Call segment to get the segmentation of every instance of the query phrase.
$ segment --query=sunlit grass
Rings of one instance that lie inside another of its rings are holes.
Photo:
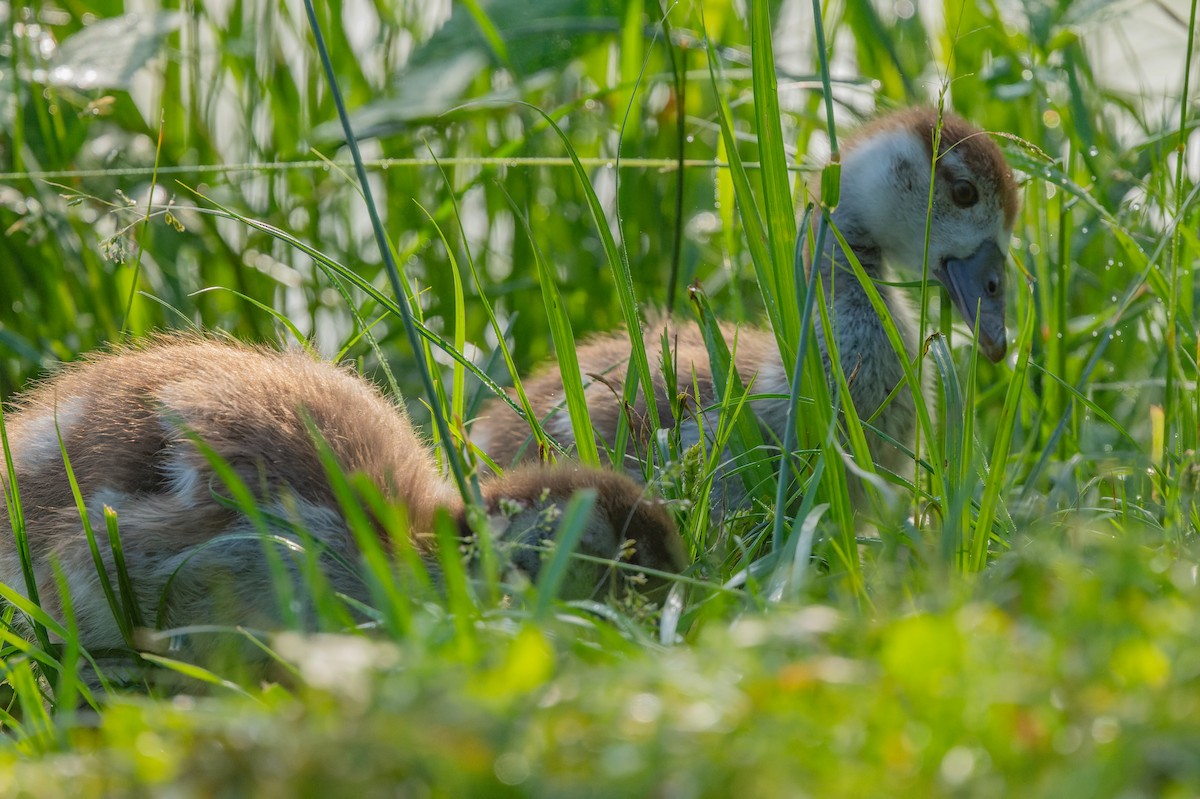
[[[1194,642],[1200,629],[1195,561],[1200,403],[1193,271],[1200,257],[1193,76],[1159,116],[1096,78],[1098,53],[1080,33],[1116,24],[1081,2],[998,20],[995,3],[945,3],[941,21],[856,1],[824,6],[824,48],[789,49],[790,37],[813,37],[813,8],[783,33],[777,6],[673,6],[666,26],[657,8],[631,2],[608,14],[565,0],[541,18],[515,0],[458,5],[445,27],[421,2],[386,9],[368,43],[342,23],[363,9],[318,3],[317,20],[367,158],[422,158],[367,172],[387,245],[377,247],[353,170],[329,167],[349,157],[307,20],[272,2],[195,9],[138,74],[156,89],[46,87],[31,28],[6,27],[12,112],[0,137],[0,183],[0,285],[15,287],[0,308],[0,389],[7,398],[48,362],[161,326],[215,326],[252,340],[312,337],[323,353],[351,358],[402,395],[449,463],[479,461],[468,445],[472,410],[557,352],[576,440],[593,442],[572,354],[589,333],[627,326],[635,333],[627,402],[663,358],[663,342],[638,320],[663,305],[702,330],[719,384],[714,448],[687,452],[665,434],[647,474],[674,508],[696,562],[658,609],[630,597],[562,605],[554,594],[568,551],[552,552],[542,586],[505,584],[485,547],[482,569],[465,567],[452,524],[438,525],[439,560],[426,564],[409,544],[402,514],[369,486],[326,465],[357,541],[368,603],[334,592],[304,531],[280,535],[262,518],[257,535],[289,628],[327,633],[313,638],[234,629],[190,630],[253,653],[265,667],[191,663],[174,650],[148,652],[132,692],[110,655],[81,648],[63,580],[33,572],[12,466],[3,484],[16,547],[27,570],[22,586],[3,586],[0,794],[107,796],[119,792],[343,794],[398,789],[464,794],[866,795],[872,792],[1079,795],[1195,793]],[[869,509],[852,506],[858,477],[842,455],[863,461],[872,421],[835,404],[850,376],[826,384],[811,332],[831,324],[797,260],[797,237],[840,235],[817,221],[835,204],[836,169],[817,175],[824,146],[869,108],[935,101],[943,91],[956,111],[996,134],[1024,184],[1009,283],[1009,358],[997,365],[978,359],[931,285],[910,284],[934,336],[908,371],[922,437],[910,471],[868,482]],[[726,367],[738,350],[717,319],[770,327],[798,387],[790,442],[767,441],[745,410],[757,392]],[[707,489],[725,468],[745,483],[752,510],[718,524],[709,514]],[[138,644],[128,572],[104,588],[128,644]],[[118,518],[89,533],[97,560],[128,554]],[[82,26],[73,8],[44,23],[60,42]],[[1195,2],[1177,71],[1192,76]],[[58,588],[62,619],[41,608],[37,585]],[[255,519],[254,497],[230,483],[229,497]],[[88,6],[101,19],[126,10],[116,0]],[[287,614],[299,594],[312,601],[311,619]],[[535,423],[533,448],[563,457]],[[923,402],[922,374],[936,378],[936,400]],[[391,533],[382,546],[364,508]],[[181,685],[198,699],[163,698]],[[533,415],[519,389],[512,409]],[[411,302],[413,338],[400,322]],[[603,461],[586,443],[577,458]]]

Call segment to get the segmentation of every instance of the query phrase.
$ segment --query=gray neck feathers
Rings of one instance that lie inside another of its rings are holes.
[[[880,247],[875,243],[852,209],[843,204],[833,213],[833,222],[857,258],[867,276],[873,281],[911,353],[914,334],[913,316],[909,301],[903,290],[885,285],[878,281],[895,279],[885,264]],[[822,255],[817,261],[816,267],[821,278],[827,302],[834,311],[834,329],[861,323],[864,316],[878,318],[867,294],[854,272],[845,251],[832,230],[826,230]]]

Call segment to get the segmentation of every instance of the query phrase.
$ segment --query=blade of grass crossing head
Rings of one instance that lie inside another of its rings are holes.
[[[549,618],[553,601],[558,595],[590,513],[596,502],[596,490],[586,489],[575,493],[567,503],[557,529],[553,554],[549,562],[542,568],[539,578],[534,615],[534,620],[543,621]]]
[[[775,505],[777,509],[786,507],[787,492],[792,479],[792,448],[798,445],[823,449],[813,473],[814,477],[825,474],[821,463],[829,437],[821,431],[831,432],[835,423],[827,378],[815,345],[813,313],[817,291],[814,287],[819,282],[819,270],[813,268],[802,282],[800,276],[804,270],[804,239],[798,238],[794,248],[793,269],[797,276],[797,305],[802,308],[797,347],[794,351],[788,409],[776,488]],[[812,252],[823,253],[829,227],[825,223],[811,226],[812,206],[806,208],[801,229],[805,231]],[[777,512],[772,527],[772,550],[778,552],[784,543],[786,532],[786,514]],[[809,481],[813,488],[827,484],[823,479]],[[813,401],[801,404],[802,393]],[[845,472],[840,462],[832,471]],[[819,446],[811,440],[821,435]],[[804,431],[804,441],[797,435]],[[800,286],[805,288],[800,298]],[[835,475],[832,479],[845,480]],[[831,489],[832,493],[839,493],[837,489]]]

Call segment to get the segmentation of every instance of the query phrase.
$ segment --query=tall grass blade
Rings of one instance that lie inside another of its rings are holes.
[[[55,427],[61,457],[66,475],[85,536],[99,583],[110,611],[120,630],[122,637],[128,646],[133,647],[133,631],[135,627],[131,609],[117,600],[107,566],[102,557],[91,521],[89,512],[75,476],[67,450],[56,417]],[[112,511],[106,505],[104,512],[106,519]]]
[[[940,333],[933,333],[927,346],[932,355],[942,385],[942,451],[934,455],[946,464],[946,494],[942,508],[941,555],[945,563],[952,564],[962,560],[961,554],[966,551],[971,526],[969,513],[974,474],[970,464],[970,405],[965,403],[953,358],[945,337]]]
[[[842,234],[827,218],[825,222],[836,239],[839,247],[881,321],[886,335],[903,370],[905,380],[914,397],[919,431],[923,433],[926,440],[934,440],[934,428],[925,402],[921,401],[923,393],[914,364],[910,362],[903,340],[878,290]],[[944,496],[945,477],[943,469],[936,468],[931,472],[934,479],[933,492],[936,496]]]
[[[749,250],[763,301],[785,365],[789,368],[795,362],[796,342],[799,338],[798,306],[793,306],[791,294],[785,295],[778,281],[768,232],[752,188],[747,170],[741,159],[732,123],[732,115],[721,88],[723,82],[718,78],[720,67],[719,57],[712,42],[706,38],[710,79],[716,98],[716,111],[724,148],[729,160],[729,170],[740,219],[745,230],[745,244]]]
[[[452,619],[455,633],[456,654],[462,662],[471,663],[479,657],[479,641],[474,625],[480,614],[477,602],[473,594],[461,553],[462,543],[459,532],[447,511],[439,510],[434,517],[434,538],[436,545],[437,563],[441,570],[442,586]],[[475,535],[490,535],[484,519],[478,528],[473,525],[471,529],[486,531]]]
[[[0,403],[0,445],[2,445],[5,463],[5,479],[3,485],[8,522],[12,532],[14,546],[24,581],[26,593],[33,605],[40,606],[40,599],[24,515],[21,504],[19,488],[12,453],[5,423],[3,403]],[[31,617],[33,632],[38,642],[44,650],[49,650],[51,645],[47,629],[41,621]]]
[[[571,161],[602,244],[609,267],[612,274],[621,311],[630,340],[632,369],[637,374],[651,429],[658,430],[660,425],[651,371],[644,338],[641,316],[638,312],[631,271],[625,250],[617,244],[602,205],[580,160],[568,137],[550,115],[535,106],[522,103],[540,115],[560,139]]]
[[[428,364],[421,357],[422,351],[409,296],[404,287],[380,218],[373,200],[362,157],[338,85],[334,68],[323,37],[312,0],[304,0],[310,26],[325,74],[328,88],[336,106],[367,209],[378,248],[384,264],[408,339],[416,360],[416,366],[429,401],[431,414],[445,448],[446,461],[464,501],[477,500],[476,493],[468,484],[458,451],[450,445],[453,440]]]
[[[750,44],[756,132],[760,156],[766,229],[769,239],[773,277],[771,285],[776,293],[784,327],[782,332],[789,341],[797,341],[799,334],[799,306],[789,301],[796,294],[797,282],[792,267],[792,259],[797,233],[788,168],[784,149],[769,4],[757,1],[750,3]]]
[[[967,567],[973,571],[981,570],[987,563],[988,546],[997,512],[1003,503],[1001,493],[1006,483],[1009,452],[1016,428],[1020,423],[1018,408],[1021,397],[1025,389],[1025,378],[1030,359],[1034,337],[1035,305],[1031,301],[1025,305],[1025,314],[1017,340],[1018,356],[1006,394],[1004,404],[996,425],[996,435],[991,454],[991,469],[984,482],[983,493],[971,542]]]
[[[251,699],[252,694],[231,680],[226,679],[211,671],[196,664],[147,652],[140,654],[142,658],[147,661],[190,680],[203,684],[221,688],[231,693]]]
[[[544,565],[540,572],[534,611],[534,620],[543,621],[549,618],[554,601],[558,596],[590,514],[597,501],[596,489],[587,489],[576,492],[571,498],[564,509],[555,534],[553,553],[548,563]]]
[[[572,427],[578,459],[585,465],[599,466],[600,462],[580,369],[573,330],[552,272],[541,251],[526,216],[514,207],[514,214],[520,221],[530,243],[544,305],[547,315],[558,368],[561,376],[564,397]],[[523,389],[519,389],[522,402],[528,409],[528,416],[539,431],[540,427]]]
[[[492,304],[486,296],[486,287],[479,274],[475,261],[468,248],[466,254],[468,266],[474,283],[478,292],[478,299],[484,310],[497,341],[497,348],[503,359],[514,386],[522,416],[530,427],[531,433],[540,453],[551,451],[551,444],[536,415],[525,392],[505,334],[496,315]],[[463,223],[457,200],[452,197],[453,209],[462,239],[466,242],[467,232]],[[505,193],[513,207],[515,217],[520,219],[531,242],[535,240],[523,215],[519,214],[511,197]],[[457,381],[460,367],[466,368],[464,362],[456,359],[455,364]],[[506,392],[501,392],[501,396],[512,404]],[[449,184],[449,180],[443,171],[444,180]],[[457,351],[462,352],[461,348],[456,347]],[[504,468],[510,464],[501,464]]]
[[[698,289],[689,292],[701,329],[708,354],[715,395],[723,412],[741,405],[747,391],[736,368],[736,337],[733,354],[729,350],[722,331],[706,295]],[[762,431],[749,405],[745,405],[735,416],[730,438],[732,459],[729,468],[739,474],[749,496],[754,496],[773,483],[773,472],[765,455],[767,451]]]

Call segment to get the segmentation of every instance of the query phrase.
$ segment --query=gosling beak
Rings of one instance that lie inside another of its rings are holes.
[[[980,348],[991,361],[997,362],[1004,357],[1006,349],[1005,306],[1005,274],[1006,256],[994,241],[987,241],[972,254],[964,258],[947,258],[934,270],[934,275],[947,289],[955,305],[972,330],[976,330]]]

